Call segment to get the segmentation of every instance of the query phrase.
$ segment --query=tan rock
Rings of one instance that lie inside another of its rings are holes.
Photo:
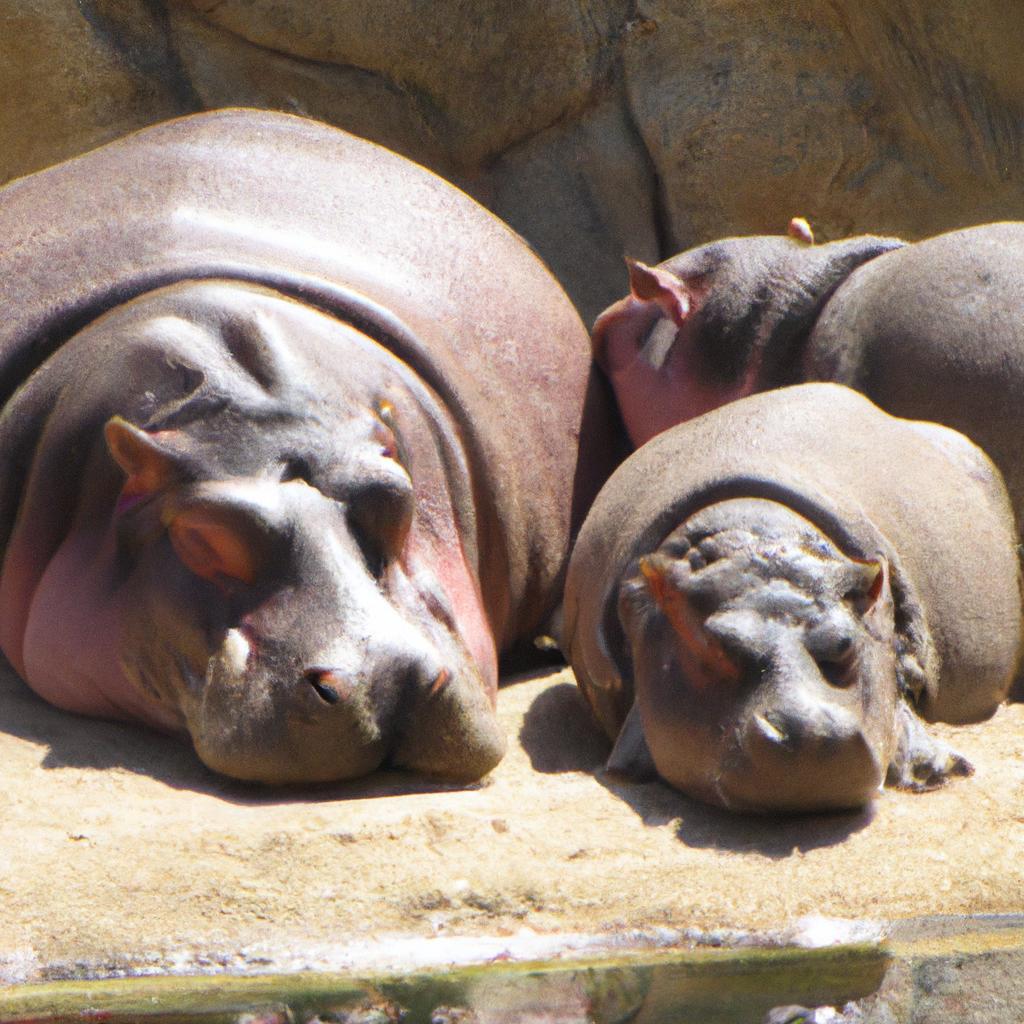
[[[582,110],[603,67],[608,41],[628,6],[621,0],[591,0],[583,5],[545,0],[520,0],[513,9],[501,0],[468,3],[449,0],[425,4],[416,0],[357,0],[327,4],[313,0],[175,0],[179,4],[188,3],[212,24],[260,47],[324,65],[354,68],[378,74],[411,96],[434,135],[448,147],[453,161],[464,168],[475,168],[518,141]]]
[[[782,231],[793,215],[808,217],[820,241],[866,231],[917,239],[957,226],[1020,215],[1024,24],[1010,5],[988,2],[967,7],[952,0],[767,4],[760,0],[642,0],[634,12],[624,0],[531,0],[515,5],[381,0],[317,3],[299,0],[169,0],[165,6],[117,0],[31,0],[0,7],[0,181],[44,166],[148,123],[205,106],[257,105],[315,116],[387,145],[465,186],[511,221],[550,261],[586,317],[624,292],[627,278],[615,268],[624,253],[655,261],[687,247],[728,234]]]
[[[126,4],[115,33],[91,3],[78,4],[64,0],[29,0],[0,4],[0,177],[2,183],[79,153],[145,125],[195,109],[187,82],[166,73],[161,56],[165,49],[159,27],[153,23],[145,4]]]
[[[881,5],[847,2],[825,5],[806,0],[781,6],[746,0],[680,5],[672,0],[644,0],[624,50],[624,78],[638,123],[662,183],[674,249],[681,249],[722,235],[781,232],[794,214],[809,218],[820,240],[866,232],[916,238],[954,226],[1020,215],[1021,69],[1016,56],[1024,42],[1024,24],[998,5],[967,11],[951,0],[925,4],[910,0]]]
[[[413,93],[379,72],[347,64],[321,62],[273,47],[260,45],[213,24],[184,3],[170,7],[169,23],[179,59],[203,107],[246,106],[280,110],[325,121],[382,144],[449,177],[447,141],[437,136]]]
[[[483,180],[489,188],[476,196],[529,240],[562,282],[572,282],[573,299],[588,325],[608,303],[608,296],[620,293],[625,278],[624,253],[643,261],[659,254],[657,184],[648,157],[618,94],[613,94],[575,120],[550,129],[501,155]],[[462,183],[474,194],[479,182]]]

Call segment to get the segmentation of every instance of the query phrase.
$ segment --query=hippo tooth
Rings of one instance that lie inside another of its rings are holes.
[[[786,742],[787,738],[786,734],[760,714],[754,716],[754,722],[764,736],[772,742],[783,744]]]
[[[660,317],[651,328],[644,341],[639,356],[652,368],[658,371],[662,368],[674,344],[678,330],[675,323],[664,317]]]
[[[237,629],[232,629],[227,632],[221,649],[224,666],[232,676],[238,677],[244,675],[251,649],[251,645],[242,632]]]

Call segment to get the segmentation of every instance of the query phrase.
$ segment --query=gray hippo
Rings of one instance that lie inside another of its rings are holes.
[[[1020,582],[1012,513],[1000,476],[979,448],[947,427],[892,418],[856,392],[833,384],[807,384],[747,397],[663,432],[625,460],[601,491],[580,532],[567,575],[563,644],[582,689],[601,726],[616,743],[608,767],[643,775],[653,771],[688,795],[732,809],[763,812],[854,808],[868,803],[882,783],[925,789],[971,769],[964,759],[928,735],[920,719],[965,724],[991,716],[1015,679],[1021,640]]]
[[[1024,223],[996,223],[960,230],[911,244],[868,235],[815,246],[803,223],[795,220],[788,235],[723,239],[685,252],[655,267],[631,266],[632,294],[602,313],[594,327],[593,342],[596,359],[612,380],[631,439],[638,445],[660,430],[746,394],[805,381],[833,381],[857,388],[893,415],[944,423],[982,445],[1003,473],[1019,522],[1024,516],[1024,432],[1021,428],[1024,388]]]
[[[457,780],[478,779],[500,759],[505,743],[494,714],[499,654],[540,628],[559,597],[574,519],[601,482],[601,452],[578,471],[579,435],[600,441],[608,417],[591,376],[587,335],[559,285],[519,238],[456,188],[387,150],[302,118],[252,111],[223,111],[163,124],[16,183],[0,192],[0,548],[0,646],[18,673],[49,703],[82,714],[129,719],[189,734],[204,763],[229,776],[272,783],[344,779],[387,765]]]

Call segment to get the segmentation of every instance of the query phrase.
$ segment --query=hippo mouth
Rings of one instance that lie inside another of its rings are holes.
[[[841,707],[831,708],[816,729],[804,723],[793,723],[772,712],[753,713],[734,728],[732,753],[723,759],[722,768],[715,781],[715,794],[720,805],[732,810],[763,813],[793,813],[857,809],[869,803],[884,783],[886,766],[854,716]]]
[[[427,640],[401,650],[398,645],[370,654],[359,664],[317,663],[287,671],[250,631],[232,627],[202,674],[182,665],[185,696],[181,703],[195,749],[201,760],[214,771],[242,780],[271,784],[327,782],[357,778],[381,768],[396,768],[455,781],[475,780],[494,767],[504,753],[504,740],[473,661],[454,648],[442,654]]]

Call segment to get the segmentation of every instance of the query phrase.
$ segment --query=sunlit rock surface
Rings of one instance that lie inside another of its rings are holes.
[[[1024,24],[1012,5],[931,0],[771,4],[758,0],[527,1],[518,4],[438,2],[428,6],[403,0],[314,3],[310,0],[161,0],[146,4],[111,0],[30,0],[0,6],[0,181],[27,173],[141,126],[198,109],[230,105],[264,106],[317,117],[388,145],[460,183],[524,234],[550,263],[588,318],[625,290],[623,252],[648,262],[725,234],[779,232],[795,214],[810,218],[820,240],[866,231],[917,238],[958,226],[1020,215]]]

